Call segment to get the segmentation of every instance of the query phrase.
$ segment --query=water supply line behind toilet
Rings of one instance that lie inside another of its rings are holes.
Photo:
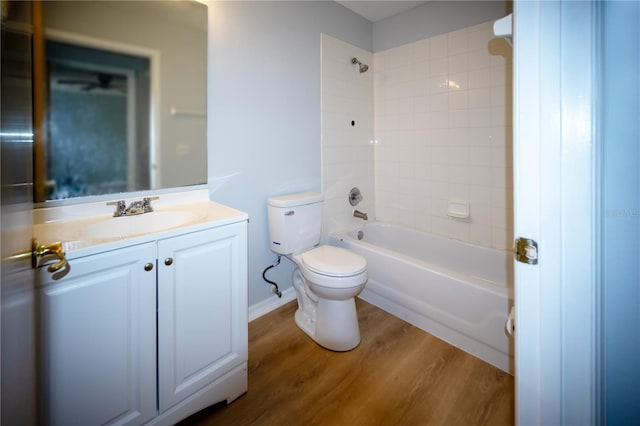
[[[278,287],[277,283],[266,278],[266,275],[267,271],[279,265],[281,260],[282,255],[278,255],[276,262],[266,268],[265,269],[262,274],[264,281],[270,284],[270,288],[273,293],[275,293],[280,299],[282,296],[282,294]]]

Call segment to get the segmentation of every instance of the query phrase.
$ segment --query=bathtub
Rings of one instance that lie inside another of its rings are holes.
[[[513,375],[513,340],[506,334],[505,325],[509,310],[513,303],[513,261],[511,255],[505,251],[480,247],[398,226],[376,222],[372,222],[352,231],[329,236],[329,244],[347,248],[367,258],[369,279],[361,298],[467,352]]]

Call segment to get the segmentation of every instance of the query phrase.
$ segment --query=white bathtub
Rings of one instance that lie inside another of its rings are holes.
[[[330,244],[347,248],[364,256],[368,264],[369,280],[360,297],[394,315],[513,375],[513,341],[506,333],[505,325],[510,307],[513,303],[513,259],[507,252],[472,245],[393,225],[371,222],[362,227],[347,233],[330,236]],[[358,240],[358,232],[362,232],[363,238]]]

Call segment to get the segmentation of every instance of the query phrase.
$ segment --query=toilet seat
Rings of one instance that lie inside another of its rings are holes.
[[[366,270],[366,258],[343,248],[333,246],[323,245],[301,254],[302,262],[307,269],[318,274],[335,277],[348,277],[360,274]]]
[[[296,256],[296,262],[303,276],[314,285],[328,288],[339,289],[345,289],[359,286],[367,282],[368,276],[366,266],[366,258],[342,248],[331,246],[320,246]]]

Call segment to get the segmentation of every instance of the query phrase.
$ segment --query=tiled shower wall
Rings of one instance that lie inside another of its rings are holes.
[[[364,222],[352,216],[353,207],[348,203],[348,195],[351,187],[358,187],[365,198],[356,208],[367,213],[372,220],[375,216],[374,207],[375,203],[374,146],[373,71],[373,54],[323,34],[321,52],[322,146],[322,189],[325,201],[323,213],[323,233],[325,237],[332,232],[355,227]],[[356,57],[364,63],[369,65],[369,71],[360,74],[358,66],[351,63],[351,57]]]
[[[357,207],[379,221],[394,223],[484,246],[505,249],[511,246],[513,224],[511,116],[511,48],[503,39],[493,39],[491,21],[373,54],[327,36],[322,35],[322,121],[323,191],[325,195],[324,234],[358,225],[361,221],[352,217],[346,194],[352,186],[359,186],[366,199]],[[470,216],[467,220],[447,216],[448,200],[469,201]],[[361,75],[350,61],[353,56],[370,65],[369,71]]]
[[[491,21],[374,54],[376,220],[400,224],[450,238],[499,249],[510,247],[513,236],[512,157],[511,48],[504,39],[493,39]],[[469,201],[470,216],[467,220],[447,216],[448,200]]]

